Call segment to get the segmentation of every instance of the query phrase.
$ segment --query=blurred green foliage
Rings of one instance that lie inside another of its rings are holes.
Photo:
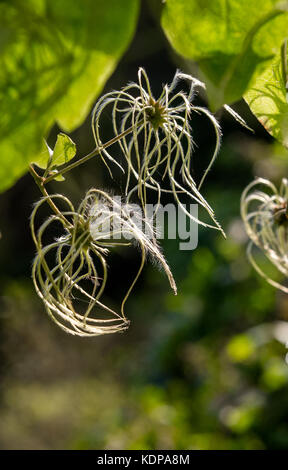
[[[162,25],[169,40],[178,53],[189,59],[196,60],[206,83],[209,99],[212,106],[217,109],[225,103],[232,103],[240,99],[246,90],[250,88],[255,84],[255,80],[260,73],[270,67],[274,56],[280,49],[281,45],[287,34],[287,13],[288,3],[275,0],[266,0],[261,2],[261,9],[257,0],[252,0],[248,2],[244,0],[213,1],[213,5],[210,0],[166,0],[162,16]]]
[[[223,129],[223,148],[207,179],[204,190],[227,234],[227,241],[213,231],[199,229],[199,247],[192,252],[179,251],[179,240],[164,240],[164,251],[176,278],[179,295],[170,294],[165,276],[152,266],[147,265],[126,307],[132,325],[126,333],[87,340],[66,335],[51,322],[33,289],[30,273],[34,249],[29,233],[28,220],[33,203],[40,195],[28,174],[0,198],[1,238],[0,246],[0,449],[288,449],[288,366],[285,360],[288,335],[288,297],[271,287],[253,271],[246,260],[245,251],[247,240],[239,214],[239,199],[244,186],[256,175],[278,181],[288,170],[287,151],[281,146],[275,145],[242,102],[237,109],[255,130],[255,136],[242,128],[225,114],[219,115]],[[156,95],[162,83],[170,82],[178,65],[184,68],[188,65],[173,55],[150,10],[143,5],[139,26],[130,48],[107,83],[105,91],[118,88],[135,78],[140,64],[146,68]],[[124,184],[119,176],[113,182],[99,161],[91,161],[70,174],[61,185],[62,191],[78,203],[88,188],[94,186],[119,190]],[[128,256],[120,250],[109,261],[109,283],[106,294],[110,305],[116,305],[127,285],[127,276],[132,276],[139,264],[139,252]],[[211,149],[206,119],[193,118],[193,134],[197,146],[194,157],[195,179],[200,179]],[[29,158],[22,153],[30,141],[21,140],[22,131],[29,139],[28,127],[32,123],[41,126],[41,110],[31,121],[32,103],[19,109],[19,129],[15,135],[22,171]],[[88,153],[92,145],[89,119],[71,135],[80,154]],[[93,67],[93,73],[86,75],[83,70],[81,90],[99,90],[95,76],[98,72]],[[53,128],[48,140],[50,147],[54,149],[58,128]],[[53,94],[54,81],[47,78],[45,91]],[[71,100],[63,108],[61,124],[65,128],[64,110],[69,115]],[[49,33],[37,23],[35,45],[39,34]],[[13,78],[21,84],[22,73],[19,69]],[[3,169],[6,165],[4,146],[1,150]],[[44,98],[43,117],[50,108]],[[92,8],[89,22],[98,21]],[[59,182],[50,184],[55,192],[59,190]],[[74,8],[70,2],[68,12],[72,14]],[[115,2],[114,13],[122,2]],[[17,2],[23,6],[33,2]],[[195,97],[203,105],[203,97]],[[52,5],[66,4],[59,1]]]
[[[63,133],[59,133],[56,142],[55,146],[53,150],[47,145],[46,153],[42,157],[42,161],[38,162],[38,166],[42,167],[50,170],[55,167],[60,166],[66,163],[74,157],[76,153],[76,145],[70,138],[70,137]]]
[[[110,1],[100,0],[63,0],[59,1],[47,0],[10,0],[0,2],[0,55],[1,59],[0,80],[1,117],[0,124],[0,150],[1,156],[0,179],[0,192],[12,185],[27,170],[28,162],[37,161],[42,150],[45,154],[44,140],[55,121],[66,131],[71,131],[83,122],[95,98],[101,91],[105,83],[131,40],[136,25],[139,0]]]

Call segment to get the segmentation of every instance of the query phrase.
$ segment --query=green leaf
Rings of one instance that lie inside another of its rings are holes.
[[[65,179],[61,174],[59,175],[54,177],[54,180],[60,182],[65,181]]]
[[[59,133],[61,134],[58,134],[52,157],[52,165],[60,166],[66,163],[74,157],[76,153],[76,146],[75,144],[70,137],[63,133]]]
[[[26,171],[29,162],[43,163],[43,141],[47,136],[52,125],[56,122],[66,131],[70,132],[82,123],[96,98],[116,66],[118,61],[127,47],[133,35],[138,15],[139,0],[72,0],[24,0],[11,0],[7,2],[0,2],[0,97],[1,105],[0,128],[0,152],[1,156],[0,177],[0,192],[7,188]]]
[[[264,71],[262,75],[258,76],[253,87],[248,90],[244,96],[244,97],[252,111],[269,133],[283,144],[288,149],[288,111],[287,94],[285,86],[286,84],[286,80],[284,80],[282,66],[281,54],[279,52],[274,61],[268,69]]]
[[[287,33],[287,2],[279,3],[279,0],[251,0],[213,0],[166,0],[162,14],[162,26],[170,42],[177,52],[186,58],[197,61],[201,78],[206,82],[208,97],[213,108],[217,109],[225,103],[233,103],[242,97],[246,90],[254,84],[257,76],[270,66]]]
[[[38,166],[45,169],[56,168],[54,167],[60,166],[66,163],[74,157],[76,153],[76,145],[69,136],[63,133],[59,133],[57,137],[56,143],[54,149],[55,150],[51,150],[47,143],[45,141],[46,149],[38,160]]]

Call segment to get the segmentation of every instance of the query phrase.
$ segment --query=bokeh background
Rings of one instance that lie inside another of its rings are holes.
[[[253,135],[224,113],[217,113],[223,130],[223,145],[217,160],[206,181],[204,192],[227,233],[227,241],[215,231],[199,228],[199,246],[192,252],[178,251],[179,240],[164,240],[163,248],[178,285],[179,295],[173,297],[164,274],[148,263],[127,304],[127,313],[132,325],[126,333],[88,339],[68,336],[50,321],[34,291],[30,275],[34,249],[29,230],[29,219],[32,205],[41,195],[28,173],[0,197],[0,220],[2,237],[0,249],[0,449],[288,449],[288,366],[286,361],[288,334],[288,297],[268,285],[252,269],[246,260],[245,251],[247,240],[239,213],[239,202],[242,190],[256,176],[268,177],[278,184],[287,173],[288,165],[287,152],[270,137],[252,115],[243,101],[234,105],[255,131]],[[139,23],[132,43],[104,88],[104,92],[120,88],[129,81],[136,80],[138,67],[143,66],[149,75],[156,96],[163,83],[170,82],[177,67],[189,72],[194,68],[175,54],[168,44],[152,10],[142,1]],[[70,174],[64,183],[51,183],[51,191],[66,193],[77,204],[90,187],[119,190],[119,182],[112,181],[101,161],[93,160]],[[139,253],[117,250],[111,257],[107,294],[110,304],[117,305],[139,263]],[[200,178],[213,145],[213,132],[204,118],[198,117],[194,124],[194,138],[198,145],[194,157],[195,179]],[[70,135],[77,145],[79,155],[83,155],[94,149],[89,116],[83,125]],[[60,129],[54,126],[48,140],[52,146]],[[205,107],[205,96],[197,96],[196,102]]]

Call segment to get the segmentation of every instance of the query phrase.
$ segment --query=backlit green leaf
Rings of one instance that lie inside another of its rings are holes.
[[[74,157],[76,153],[76,146],[75,144],[70,137],[63,133],[59,133],[61,134],[58,134],[56,143],[51,158],[51,165],[54,166],[60,166],[66,163]]]
[[[288,149],[288,111],[287,94],[282,70],[281,55],[279,53],[270,67],[264,71],[264,73],[257,78],[254,85],[244,96],[252,111],[269,133],[282,143]]]
[[[58,134],[56,143],[54,149],[52,159],[52,164],[58,166],[62,165],[62,164],[66,163],[74,157],[76,153],[76,146],[75,144],[70,137],[63,133],[59,133],[61,134]]]
[[[201,78],[206,82],[209,100],[213,108],[217,109],[225,103],[232,103],[241,98],[245,91],[252,86],[259,75],[270,66],[281,45],[287,33],[288,16],[287,11],[287,2],[280,2],[276,0],[252,0],[248,2],[244,0],[166,0],[162,14],[162,26],[170,42],[177,52],[186,58],[197,61]]]
[[[0,192],[7,188],[26,171],[28,163],[43,160],[42,150],[43,140],[47,135],[52,125],[56,122],[66,131],[71,131],[83,122],[93,102],[102,89],[104,84],[115,68],[117,62],[127,47],[132,37],[136,24],[139,0],[72,0],[29,0],[23,1],[11,0],[7,2],[0,2],[0,100],[1,104],[0,131],[0,151],[1,155],[0,178]]]

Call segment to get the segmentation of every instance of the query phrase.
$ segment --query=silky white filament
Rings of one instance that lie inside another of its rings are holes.
[[[266,279],[268,283],[281,290],[288,293],[287,287],[275,281],[262,270],[257,263],[253,254],[254,247],[257,246],[265,255],[272,264],[286,277],[288,277],[288,213],[287,209],[288,195],[288,182],[286,178],[282,179],[279,192],[274,184],[268,180],[263,178],[258,178],[249,184],[243,192],[241,199],[241,213],[247,233],[251,240],[248,246],[247,251],[248,257],[252,265],[259,274]],[[259,187],[263,188],[260,191]]]
[[[157,202],[160,203],[161,193],[171,193],[186,215],[201,225],[219,230],[224,233],[214,214],[213,210],[199,191],[219,151],[221,143],[221,130],[218,122],[211,112],[203,107],[193,105],[193,100],[197,87],[206,88],[203,83],[189,75],[177,71],[171,84],[163,86],[162,92],[159,98],[155,99],[151,90],[149,79],[144,69],[140,68],[138,74],[138,83],[130,83],[121,90],[108,93],[98,100],[93,111],[92,120],[92,128],[97,148],[101,149],[100,154],[111,175],[110,162],[116,164],[126,176],[126,196],[129,202],[133,194],[137,192],[144,211],[147,199],[147,189],[154,190],[157,194]],[[208,166],[198,186],[191,175],[192,159],[192,153],[194,145],[190,123],[193,113],[202,114],[209,119],[215,138],[215,146]],[[114,134],[123,156],[125,165],[114,155],[112,150],[103,149],[100,131],[100,121],[108,106],[112,107],[112,124]],[[185,195],[204,208],[213,220],[214,224],[209,224],[194,218],[186,209],[181,199],[181,195]],[[188,82],[188,94],[181,90],[176,92],[175,90],[181,80]],[[168,178],[170,185],[170,189],[164,189],[163,184],[163,178]]]

